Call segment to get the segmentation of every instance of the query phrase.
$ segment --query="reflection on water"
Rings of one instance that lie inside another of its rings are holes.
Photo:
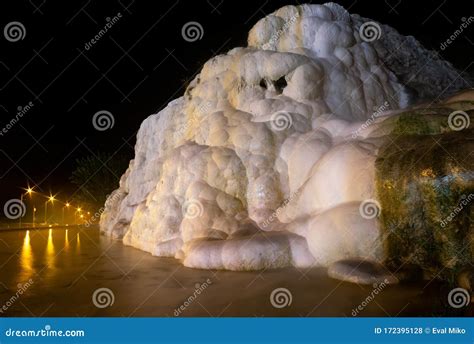
[[[37,273],[43,274],[50,278],[55,276],[59,267],[58,264],[62,266],[70,264],[70,259],[64,259],[63,255],[69,252],[70,241],[69,240],[69,230],[67,230],[49,228],[46,236],[46,232],[34,231],[31,233],[28,229],[23,238],[20,259],[20,268],[19,281],[27,280]],[[80,251],[79,232],[77,235],[72,236],[77,238],[76,249],[78,254]]]
[[[48,235],[47,248],[47,254],[50,259],[48,259],[48,264],[51,263],[52,263],[51,258],[55,259],[54,258],[54,249],[52,232],[52,228],[50,228],[49,231]]]
[[[27,230],[23,241],[23,245],[22,247],[20,261],[21,259],[21,265],[24,271],[25,275],[31,275],[33,268],[32,264],[33,262],[32,250],[30,240],[30,232],[31,231]]]
[[[56,257],[56,254],[54,253],[53,234],[53,230],[51,227],[48,232],[48,242],[46,245],[46,261],[47,271],[46,271],[49,275],[53,275],[53,273],[55,269],[54,265],[54,261]]]
[[[64,273],[70,273],[77,270],[88,257],[100,254],[101,250],[99,230],[93,229],[86,229],[71,227],[69,228],[53,228],[34,230],[0,232],[0,239],[8,243],[9,250],[0,251],[0,282],[9,281],[14,288],[19,283],[24,283],[31,278],[37,282],[39,277],[43,284],[64,279]]]

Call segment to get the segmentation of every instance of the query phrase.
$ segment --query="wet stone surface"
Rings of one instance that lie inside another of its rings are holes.
[[[186,268],[174,259],[154,257],[147,253],[100,235],[97,229],[70,229],[44,230],[14,231],[0,233],[0,302],[3,306],[1,316],[228,316],[353,316],[355,310],[373,292],[374,286],[349,283],[328,278],[326,268],[298,269],[292,268],[247,272],[239,272],[204,270]],[[374,299],[354,314],[360,316],[466,315],[473,311],[466,307],[458,311],[448,306],[446,299],[450,288],[436,282],[420,281],[387,286],[378,292]],[[291,299],[291,304],[280,308],[272,306],[271,293],[278,288],[285,288]]]

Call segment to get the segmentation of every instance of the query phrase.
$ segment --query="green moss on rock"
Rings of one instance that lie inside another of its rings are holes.
[[[381,149],[376,164],[376,182],[378,198],[381,204],[381,220],[388,266],[396,270],[406,264],[414,264],[422,268],[429,276],[450,279],[461,269],[473,263],[474,259],[474,214],[472,210],[474,202],[474,129],[446,132],[446,116],[432,115],[418,115],[410,113],[400,115],[395,123],[394,130],[390,138]]]

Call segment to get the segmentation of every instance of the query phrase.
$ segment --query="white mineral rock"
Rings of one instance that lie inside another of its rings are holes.
[[[189,267],[216,269],[245,270],[294,266],[328,265],[338,260],[350,258],[381,262],[383,257],[377,220],[361,217],[359,210],[359,202],[374,198],[374,163],[379,145],[375,134],[380,117],[369,126],[362,127],[378,108],[384,107],[382,118],[418,99],[431,96],[443,88],[458,89],[454,69],[425,50],[413,38],[391,54],[389,49],[406,38],[383,24],[380,39],[368,42],[362,39],[358,29],[367,19],[351,15],[338,5],[330,3],[323,5],[286,6],[257,22],[248,35],[248,47],[237,48],[209,60],[191,83],[183,96],[173,101],[163,110],[143,121],[138,134],[134,157],[118,188],[109,198],[101,220],[101,231],[122,239],[124,243],[160,256],[176,257]],[[426,54],[430,56],[429,69],[414,69]],[[404,67],[395,56],[404,56],[417,62]],[[416,74],[415,79],[406,77],[409,73]],[[440,71],[440,76],[432,75],[435,69]]]

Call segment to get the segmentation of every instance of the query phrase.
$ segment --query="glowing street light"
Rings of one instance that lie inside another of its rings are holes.
[[[63,225],[65,222],[65,218],[64,214],[65,208],[69,208],[70,207],[70,203],[68,202],[66,202],[64,206],[62,208],[62,221]]]
[[[45,209],[44,218],[44,222],[47,223],[47,206],[48,202],[51,202],[53,205],[55,200],[56,200],[54,196],[52,195],[51,194],[48,198],[48,199],[45,203]]]
[[[74,215],[74,223],[77,224],[77,213],[81,213],[82,209],[79,207],[78,207],[75,212]]]
[[[26,191],[20,195],[20,200],[23,205],[23,199],[24,195],[28,194],[30,198],[31,199],[33,192],[33,188],[32,188],[28,185],[27,189],[22,189]],[[19,219],[19,226],[21,229],[22,223],[22,216],[20,216]]]

